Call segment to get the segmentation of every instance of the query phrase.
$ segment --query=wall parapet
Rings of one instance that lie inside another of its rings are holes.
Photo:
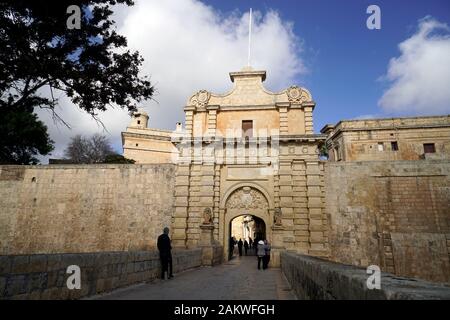
[[[370,275],[366,273],[366,269],[354,266],[340,264],[314,257],[283,251],[281,254],[281,267],[282,271],[291,285],[299,299],[324,300],[393,300],[450,299],[450,286],[437,284],[421,280],[410,278],[398,277],[388,273],[381,272],[381,289],[368,289],[366,284],[367,280]]]
[[[97,294],[108,292],[118,288],[142,282],[152,281],[160,277],[161,273],[160,260],[158,250],[146,251],[110,252],[58,254],[16,255],[0,256],[0,299],[77,299]],[[176,273],[193,268],[200,267],[202,263],[202,252],[200,248],[185,250],[173,250],[173,271]],[[76,265],[80,267],[81,275],[81,288],[69,290],[66,284],[69,274],[65,273],[69,265]]]

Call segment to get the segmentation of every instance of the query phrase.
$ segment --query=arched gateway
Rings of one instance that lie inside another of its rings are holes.
[[[221,214],[219,218],[219,234],[224,244],[224,258],[228,257],[229,246],[227,245],[230,235],[230,224],[232,220],[239,216],[246,215],[251,215],[259,218],[263,220],[266,228],[266,236],[267,240],[272,241],[272,234],[271,230],[273,218],[271,218],[273,210],[273,205],[271,206],[272,201],[269,202],[269,198],[268,193],[261,188],[252,183],[240,183],[229,190],[224,196],[224,198],[221,204]]]
[[[155,131],[149,141],[149,150],[155,144],[174,145],[177,150],[173,159],[176,164],[175,199],[172,217],[172,238],[174,247],[203,248],[203,264],[215,264],[227,259],[230,239],[230,221],[239,216],[250,215],[264,221],[264,235],[272,244],[273,266],[279,263],[277,256],[281,250],[293,250],[303,253],[322,256],[327,255],[327,218],[324,211],[323,190],[323,166],[318,157],[318,145],[325,140],[326,136],[313,133],[312,114],[315,103],[309,91],[303,87],[292,86],[280,92],[274,93],[266,90],[262,84],[266,77],[266,72],[246,68],[241,71],[230,73],[230,78],[234,85],[232,90],[225,94],[216,94],[202,89],[188,98],[185,108],[185,128],[166,135]],[[141,134],[141,129],[137,128],[135,134]]]

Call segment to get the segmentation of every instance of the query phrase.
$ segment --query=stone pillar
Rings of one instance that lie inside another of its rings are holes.
[[[188,202],[189,196],[189,187],[190,165],[186,164],[179,163],[177,167],[176,175],[175,180],[175,210],[172,221],[172,226],[173,230],[172,237],[172,245],[175,247],[179,247],[186,248],[187,232]]]
[[[213,215],[214,233],[214,237],[215,241],[220,241],[219,234],[219,218],[220,210],[219,212],[220,202],[220,165],[215,165],[214,186],[214,200]]]
[[[286,106],[279,106],[279,110],[280,128],[280,134],[288,134],[288,107]]]
[[[214,256],[213,243],[213,233],[214,227],[211,223],[206,225],[204,224],[200,226],[201,231],[201,235],[199,243],[199,245],[202,249],[202,265],[213,265]]]
[[[272,229],[272,237],[271,248],[272,246],[271,255],[271,265],[275,267],[279,267],[280,265],[280,252],[285,250],[284,241],[283,242],[284,236],[284,229],[282,223],[281,224],[275,223],[278,222],[274,220],[274,212],[275,210],[279,210],[281,208],[277,208],[274,210],[269,210],[269,215],[271,218],[273,222]]]
[[[306,161],[307,193],[307,202],[309,218],[309,226],[310,236],[309,234],[310,247],[309,254],[316,256],[327,256],[326,235],[326,223],[323,222],[326,218],[323,208],[323,196],[322,192],[323,182],[323,172],[319,169],[321,169],[319,161]]]
[[[190,182],[189,191],[189,203],[187,223],[187,231],[186,229],[187,237],[187,247],[190,248],[198,246],[199,233],[200,234],[199,226],[201,222],[201,217],[203,209],[200,203],[200,199],[201,189],[202,181],[201,183],[202,175],[201,170],[202,164],[192,164],[191,166],[189,184]]]
[[[185,129],[188,136],[191,137],[193,133],[193,117],[195,109],[195,107],[186,107],[184,108],[185,114]]]
[[[216,136],[217,116],[217,111],[219,108],[219,106],[207,106],[208,113],[207,126],[207,133],[206,135],[210,137],[214,137]]]
[[[306,181],[306,166],[304,161],[294,161],[292,167],[294,210],[294,225],[295,247],[298,253],[307,254],[310,246],[309,241],[310,234],[309,233],[309,228],[308,203]]]
[[[313,106],[304,106],[305,118],[305,134],[314,134],[313,123],[313,116],[312,114],[313,110]]]
[[[216,265],[221,263],[223,258],[223,248],[218,242],[214,240],[214,229],[215,229],[213,224],[203,224],[200,226],[201,232],[201,237],[199,242],[199,246],[202,250],[202,265],[207,266],[211,266]]]
[[[295,249],[294,226],[293,202],[292,183],[292,168],[290,160],[280,160],[279,175],[279,189],[280,205],[282,212],[283,239],[284,247],[287,249]],[[282,148],[286,148],[283,145]]]
[[[226,236],[225,229],[226,229],[225,222],[225,217],[227,209],[225,208],[219,208],[219,240],[220,244],[222,244],[224,249],[223,252],[223,260],[225,261],[229,260],[228,259],[225,248],[226,249],[229,245],[229,241],[228,234]]]

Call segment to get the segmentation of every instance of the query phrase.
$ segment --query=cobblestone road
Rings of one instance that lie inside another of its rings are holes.
[[[266,270],[257,270],[257,261],[255,256],[247,256],[240,257],[236,256],[231,260],[219,266],[211,267],[203,267],[183,272],[175,275],[174,279],[168,280],[156,280],[150,283],[136,285],[121,289],[116,290],[110,293],[93,297],[90,299],[104,299],[108,300],[113,299],[125,300],[129,299],[148,300],[156,299],[169,300],[230,300],[241,299],[290,300],[295,299],[294,294],[285,278],[282,274],[280,268],[270,268]]]

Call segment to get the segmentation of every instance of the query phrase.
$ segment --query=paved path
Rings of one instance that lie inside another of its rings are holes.
[[[211,267],[202,267],[176,274],[174,278],[170,280],[156,280],[150,283],[136,285],[122,289],[118,289],[110,293],[96,296],[91,298],[109,300],[113,299],[126,300],[130,299],[147,300],[159,299],[166,300],[234,300],[238,299],[291,300],[296,298],[288,283],[279,268],[270,268],[266,270],[257,270],[257,261],[255,256],[247,256],[240,257],[236,256],[231,260],[219,266]]]

